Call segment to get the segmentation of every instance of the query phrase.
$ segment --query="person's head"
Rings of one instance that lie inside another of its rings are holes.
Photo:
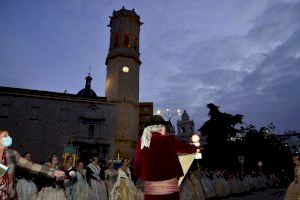
[[[112,161],[109,161],[108,164],[108,168],[110,169],[114,169],[114,165]]]
[[[127,158],[123,158],[121,164],[122,162],[122,166],[127,167],[129,166],[129,159]]]
[[[49,163],[51,163],[53,165],[57,165],[59,162],[58,158],[56,154],[51,154],[50,158],[49,159]]]
[[[12,138],[9,136],[9,132],[7,130],[0,128],[0,148],[5,148],[11,146],[12,142]]]
[[[158,132],[162,134],[162,135],[166,135],[166,127],[168,124],[169,123],[165,121],[162,116],[158,115],[153,115],[150,120],[151,121],[146,122],[144,126],[146,128],[150,126],[153,128],[151,128],[153,132]]]
[[[96,156],[92,156],[91,159],[91,163],[98,164],[99,160],[100,159]]]
[[[66,159],[66,163],[70,165],[73,165],[73,156],[72,155],[68,155]]]
[[[82,161],[78,161],[77,165],[77,169],[82,170],[84,167],[84,163]]]
[[[29,161],[31,161],[31,153],[29,152],[24,152],[22,155],[22,157]]]
[[[292,160],[293,158],[293,163],[298,166],[300,165],[300,155],[298,154],[293,154]]]

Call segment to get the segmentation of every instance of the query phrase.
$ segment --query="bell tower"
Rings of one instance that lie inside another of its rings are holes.
[[[139,68],[141,64],[139,49],[139,37],[140,27],[142,24],[139,17],[134,10],[128,10],[123,7],[120,11],[113,11],[113,14],[110,18],[110,22],[108,26],[110,27],[110,42],[108,54],[106,59],[107,71],[105,93],[108,101],[117,104],[117,114],[115,140],[115,158],[120,155],[120,158],[125,156],[132,158],[134,155],[136,146],[136,142],[138,138],[139,124]]]

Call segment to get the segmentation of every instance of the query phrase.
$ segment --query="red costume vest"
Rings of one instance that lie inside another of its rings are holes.
[[[145,181],[161,181],[170,179],[175,177],[179,177],[183,175],[183,173],[177,154],[180,153],[196,153],[196,147],[191,145],[182,143],[176,139],[174,135],[170,135],[164,136],[159,133],[153,133],[151,139],[150,148],[144,147],[142,151],[140,148],[141,143],[139,142],[137,146],[135,158],[134,168],[134,172],[135,176]]]

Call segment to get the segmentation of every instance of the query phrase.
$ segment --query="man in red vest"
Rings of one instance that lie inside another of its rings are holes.
[[[151,119],[149,123],[146,124],[141,139],[138,143],[136,151],[134,166],[134,175],[144,181],[144,200],[179,200],[179,195],[178,178],[184,175],[178,158],[178,153],[196,153],[197,149],[195,146],[182,143],[176,139],[174,135],[166,135],[166,128],[167,122],[159,115],[154,115]]]

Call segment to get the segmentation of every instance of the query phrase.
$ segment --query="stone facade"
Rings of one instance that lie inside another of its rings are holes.
[[[107,71],[105,96],[107,97],[108,102],[117,103],[117,112],[115,142],[115,156],[120,155],[120,157],[133,157],[135,153],[136,143],[138,139],[139,127],[139,69],[141,62],[139,58],[139,35],[141,23],[140,18],[135,12],[134,10],[127,10],[123,7],[121,10],[113,12],[109,26],[111,28],[110,45],[108,54],[106,59]],[[122,69],[127,68],[127,71]]]
[[[115,104],[107,103],[106,98],[101,97],[93,98],[89,98],[81,97],[76,95],[14,88],[0,87],[0,127],[7,129],[11,133],[13,140],[13,147],[21,152],[27,151],[32,152],[34,159],[38,161],[45,160],[52,152],[62,156],[64,146],[71,143],[79,148],[79,156],[89,157],[93,154],[97,154],[103,159],[109,159],[113,158],[114,145],[115,121],[117,113],[117,108]],[[93,148],[85,149],[88,144]]]
[[[153,115],[153,102],[141,102],[139,105],[139,138],[141,137],[143,132],[145,123],[150,121],[150,120]]]

